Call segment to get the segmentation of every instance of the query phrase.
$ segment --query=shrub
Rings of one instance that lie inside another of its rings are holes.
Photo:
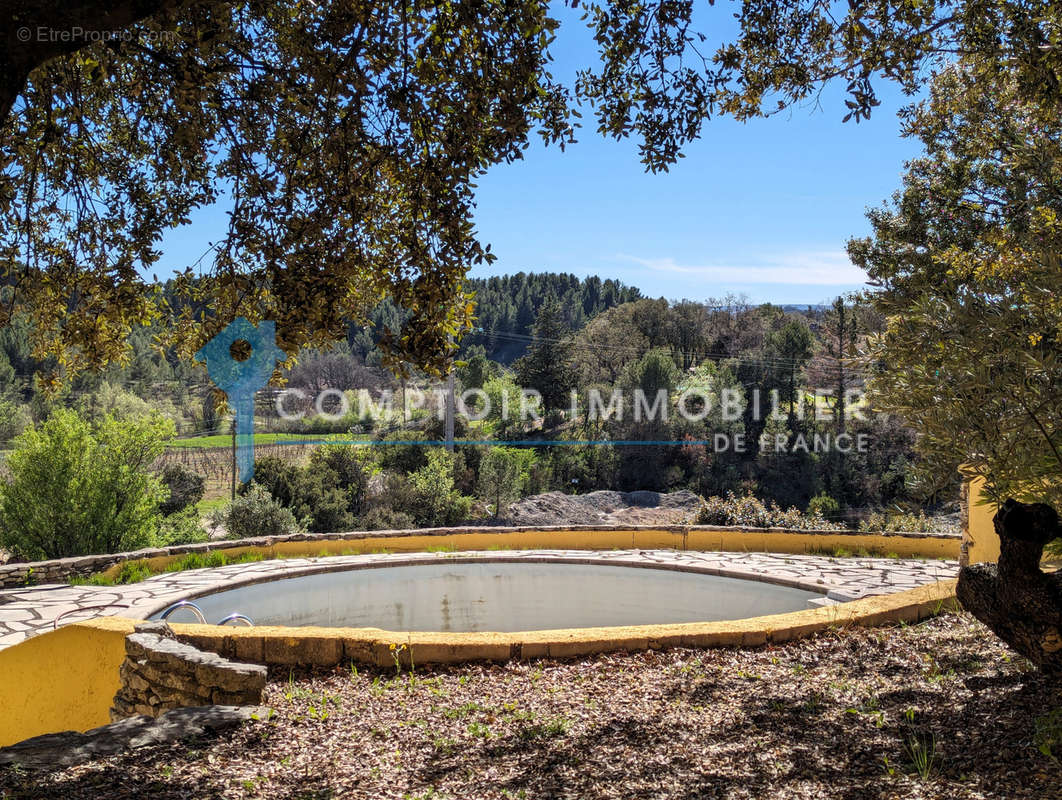
[[[29,429],[16,439],[14,450],[7,458],[8,479],[0,484],[0,545],[14,552],[19,557],[32,560],[131,550],[154,544],[159,526],[159,505],[166,492],[151,467],[175,432],[173,422],[158,415],[119,421],[108,415],[92,426],[75,412],[58,409],[39,429]]]
[[[840,505],[835,499],[824,493],[821,493],[810,499],[807,508],[807,513],[812,516],[833,517],[840,512]]]
[[[299,532],[301,529],[291,511],[280,504],[262,487],[252,485],[224,509],[212,513],[210,520],[214,527],[224,527],[227,538],[236,539],[275,535],[285,535]]]
[[[737,496],[734,492],[728,492],[726,497],[712,497],[705,501],[696,521],[700,524],[726,526],[765,527],[776,527],[803,530],[825,529],[830,530],[845,530],[844,526],[827,520],[821,516],[813,514],[804,514],[794,507],[784,510],[772,502],[767,505],[752,495]]]
[[[209,537],[201,524],[198,510],[194,505],[161,518],[157,538],[157,544],[161,547],[173,545],[203,542],[207,541]]]
[[[471,512],[473,499],[455,490],[453,472],[456,460],[454,454],[441,449],[435,449],[428,452],[426,465],[408,477],[393,473],[386,474],[383,488],[362,520],[362,525],[370,529],[402,527],[425,527],[454,524],[467,520]]]
[[[404,512],[396,510],[388,505],[377,505],[370,508],[361,518],[360,525],[365,530],[399,530],[415,528],[413,517]]]
[[[480,463],[478,491],[480,496],[493,506],[493,514],[496,518],[513,502],[519,499],[528,481],[530,470],[535,461],[535,453],[531,450],[512,447],[491,447],[483,456]]]
[[[409,483],[413,491],[413,507],[405,510],[411,513],[418,525],[426,526],[451,525],[466,520],[472,506],[472,498],[462,495],[454,490],[454,455],[446,450],[436,449],[430,451],[427,456],[427,464],[409,477]]]
[[[32,415],[28,407],[15,401],[5,399],[0,401],[0,442],[8,443],[21,434],[32,425]]]
[[[286,508],[312,532],[331,532],[351,529],[355,526],[357,517],[363,509],[367,492],[368,480],[360,459],[354,448],[348,445],[327,445],[313,450],[308,466],[301,468],[274,456],[257,460],[252,484],[262,487],[282,506]]]
[[[924,512],[915,513],[899,511],[878,511],[870,514],[859,523],[859,530],[870,532],[918,532],[927,533],[931,532],[950,533],[955,532],[956,524],[951,520],[932,517],[927,517]]]
[[[349,496],[336,482],[335,474],[329,469],[314,471],[312,466],[298,472],[295,485],[295,496],[290,508],[294,516],[312,532],[332,532],[351,529],[354,525],[355,517],[350,508],[351,504]]]
[[[310,470],[330,470],[334,475],[334,486],[342,490],[347,497],[347,510],[354,515],[361,513],[367,495],[368,485],[368,477],[359,454],[352,445],[325,445],[314,450],[310,458]]]
[[[167,516],[174,514],[196,504],[203,498],[205,491],[205,481],[204,477],[178,463],[172,463],[165,466],[160,476],[162,484],[169,490],[169,497],[160,504],[160,511]]]

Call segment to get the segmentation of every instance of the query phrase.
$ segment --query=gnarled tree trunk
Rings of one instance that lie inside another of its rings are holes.
[[[1002,544],[998,564],[978,564],[963,568],[958,578],[957,595],[963,607],[984,623],[1011,647],[1045,671],[1062,675],[1062,572],[1044,573],[1039,566],[1045,544],[1061,534],[1058,515],[1051,507],[1041,503],[1027,504],[1008,499],[993,518],[994,526]]]

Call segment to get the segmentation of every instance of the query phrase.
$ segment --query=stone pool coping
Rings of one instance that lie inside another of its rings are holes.
[[[112,554],[82,556],[44,561],[0,564],[0,590],[50,583],[116,570],[124,561],[144,560],[157,566],[170,562],[184,555],[217,551],[235,554],[252,551],[279,554],[307,553],[313,549],[387,549],[413,552],[443,545],[465,550],[486,549],[496,543],[507,549],[530,547],[588,549],[664,547],[682,550],[756,550],[797,553],[841,547],[895,553],[902,557],[914,556],[959,558],[961,539],[959,534],[931,533],[841,531],[694,525],[635,526],[605,525],[569,525],[565,526],[471,526],[406,530],[360,531],[315,534],[305,533],[180,545]]]
[[[0,606],[0,650],[50,630],[58,622],[69,624],[89,616],[119,616],[140,619],[156,614],[175,602],[247,585],[322,572],[450,561],[546,561],[650,567],[681,570],[769,582],[822,593],[826,602],[842,602],[903,590],[955,576],[958,566],[956,561],[834,557],[754,552],[709,552],[649,549],[600,551],[540,550],[369,554],[247,562],[220,567],[164,573],[134,584],[107,586],[52,585],[3,592],[8,602]]]

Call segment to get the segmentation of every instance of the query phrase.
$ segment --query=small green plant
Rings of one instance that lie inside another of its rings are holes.
[[[297,699],[305,699],[312,696],[312,691],[296,684],[293,672],[289,672],[288,690],[285,693],[285,698],[289,701]]]
[[[448,737],[435,737],[432,742],[433,749],[444,755],[447,755],[455,751],[458,745],[457,741]]]
[[[821,692],[817,691],[813,691],[808,697],[803,705],[803,709],[810,714],[820,713],[826,705],[826,696]]]
[[[1034,720],[1034,734],[1033,743],[1041,753],[1058,764],[1059,759],[1056,753],[1062,750],[1062,709],[1057,709]]]
[[[520,738],[526,741],[530,741],[538,739],[546,739],[559,738],[566,735],[571,725],[570,721],[562,717],[558,717],[544,722],[531,724],[521,729],[519,734]]]
[[[915,773],[924,781],[928,780],[934,769],[938,760],[935,737],[931,732],[925,732],[916,729],[917,710],[908,706],[903,712],[903,719],[909,731],[904,737],[904,750]]]
[[[954,677],[955,673],[954,669],[950,668],[944,671],[934,656],[926,654],[924,658],[927,664],[924,674],[928,682],[940,682],[947,678]]]
[[[412,647],[410,644],[400,644],[392,643],[389,648],[393,660],[395,665],[396,678],[401,675],[402,668],[401,657],[402,653],[408,653],[409,669],[409,673],[407,685],[407,690],[411,691],[416,688],[417,682],[415,671],[415,665]]]
[[[430,786],[424,793],[415,795],[408,793],[403,794],[403,800],[431,800],[434,798],[441,798],[442,796],[438,794],[434,786]]]
[[[451,719],[455,719],[470,715],[486,710],[476,702],[469,702],[462,706],[455,708],[450,708],[443,711],[444,716]]]
[[[937,760],[937,755],[935,745],[935,737],[931,733],[927,734],[910,734],[905,737],[904,748],[915,771],[923,782],[928,780],[933,770]]]
[[[138,560],[123,562],[112,579],[113,584],[126,584],[139,582],[148,578],[155,574],[147,561]]]

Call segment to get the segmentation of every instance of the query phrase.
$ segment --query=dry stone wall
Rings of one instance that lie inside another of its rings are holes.
[[[141,624],[125,639],[126,657],[120,668],[121,685],[111,707],[111,719],[115,721],[136,715],[155,717],[177,708],[215,705],[234,706],[259,705],[267,676],[266,666],[230,661],[214,653],[203,651],[175,639],[172,631],[164,621]]]

